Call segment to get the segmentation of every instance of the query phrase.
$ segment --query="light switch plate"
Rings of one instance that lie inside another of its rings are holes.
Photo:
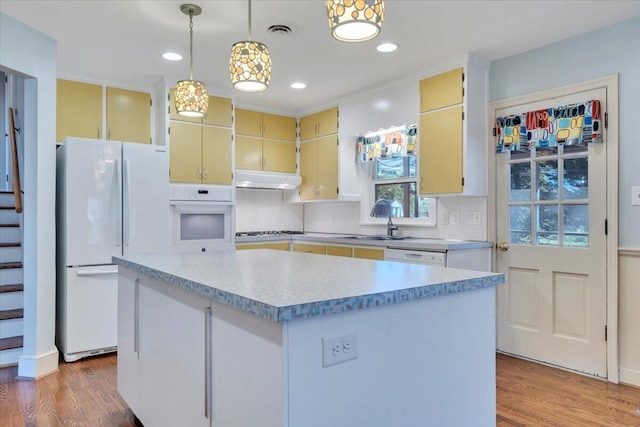
[[[452,225],[458,225],[460,221],[460,213],[457,211],[453,211],[449,213],[449,223]]]
[[[640,206],[640,186],[636,186],[632,187],[632,205],[635,206]]]

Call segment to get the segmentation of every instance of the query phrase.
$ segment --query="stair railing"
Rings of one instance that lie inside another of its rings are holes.
[[[15,209],[17,213],[22,213],[22,196],[20,184],[20,178],[17,146],[16,139],[16,132],[14,118],[13,108],[9,107],[9,116],[10,134],[12,158],[12,171],[13,191],[15,199]]]

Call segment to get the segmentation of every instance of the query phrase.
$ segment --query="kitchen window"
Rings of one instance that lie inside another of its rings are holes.
[[[390,214],[387,209],[391,208],[391,217],[396,218],[412,218],[421,220],[417,222],[409,220],[407,224],[435,225],[435,199],[427,197],[420,196],[418,192],[417,175],[417,158],[415,154],[376,161],[373,169],[374,197],[375,201],[383,199],[389,201],[389,206],[381,204],[376,207],[376,217],[386,217]]]

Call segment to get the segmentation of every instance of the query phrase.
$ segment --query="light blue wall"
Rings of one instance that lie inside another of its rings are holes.
[[[23,215],[24,233],[24,339],[23,354],[19,360],[18,375],[33,378],[41,376],[57,369],[58,353],[54,344],[55,332],[55,304],[56,294],[55,253],[56,249],[55,220],[55,182],[56,160],[55,154],[57,41],[5,15],[0,12],[0,67],[7,73],[22,76],[21,99],[16,100],[18,122],[22,130],[20,134],[24,145],[24,167],[22,173],[24,177],[24,211]]]
[[[625,22],[581,35],[491,63],[489,97],[491,101],[580,82],[619,73],[619,230],[621,247],[640,247],[640,207],[631,205],[631,186],[640,186],[640,128],[637,128],[640,121],[640,18],[635,18]]]

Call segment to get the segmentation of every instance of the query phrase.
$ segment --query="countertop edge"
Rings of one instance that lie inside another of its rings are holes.
[[[116,256],[111,259],[115,264],[125,267],[174,286],[214,300],[266,319],[279,323],[298,319],[339,313],[428,298],[492,287],[505,283],[504,274],[487,272],[485,277],[453,281],[408,288],[399,290],[304,303],[279,307],[207,285]]]

